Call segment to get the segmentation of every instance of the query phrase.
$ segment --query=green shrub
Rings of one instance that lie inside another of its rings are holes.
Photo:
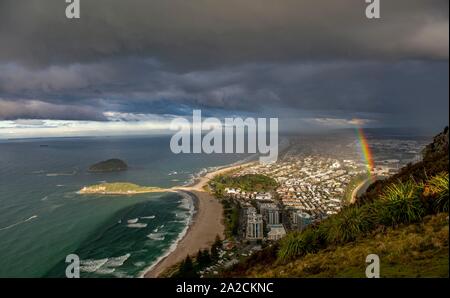
[[[386,187],[386,190],[380,195],[380,200],[374,204],[378,210],[379,223],[388,226],[392,226],[404,223],[411,223],[419,220],[426,214],[426,209],[421,199],[421,194],[424,186],[420,183],[417,183],[412,179],[405,182],[400,182],[392,184]]]
[[[332,217],[319,227],[322,236],[328,243],[333,244],[345,243],[354,240],[372,229],[375,223],[375,217],[369,205],[359,207],[353,207],[353,206],[343,209],[339,214]]]
[[[437,212],[449,212],[449,174],[444,172],[437,175],[428,180],[426,184],[426,192],[434,199],[433,203],[434,211]]]
[[[278,259],[282,261],[286,261],[305,254],[317,251],[319,249],[318,234],[316,230],[310,228],[300,232],[294,232],[290,233],[283,238],[280,244],[280,247],[278,251]]]

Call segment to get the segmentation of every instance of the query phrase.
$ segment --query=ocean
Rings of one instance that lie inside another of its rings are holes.
[[[245,154],[173,154],[169,147],[170,136],[154,136],[150,137],[123,137],[67,138],[11,140],[0,142],[0,277],[65,277],[66,259],[68,254],[77,254],[81,261],[81,277],[136,277],[172,249],[185,232],[193,214],[192,201],[175,193],[156,193],[126,196],[80,195],[76,193],[84,186],[104,182],[130,182],[147,186],[169,187],[188,184],[198,175],[204,174],[208,169],[241,161],[252,157]],[[92,164],[110,158],[120,158],[127,162],[130,170],[116,173],[88,173],[87,169]]]

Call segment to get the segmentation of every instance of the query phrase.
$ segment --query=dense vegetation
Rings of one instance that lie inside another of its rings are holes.
[[[273,178],[260,174],[246,174],[248,175],[237,176],[223,175],[219,175],[214,178],[210,183],[215,193],[219,198],[223,196],[225,188],[239,188],[244,191],[249,192],[266,192],[271,191],[277,188],[278,184]]]
[[[235,202],[231,200],[223,199],[222,202],[224,213],[224,218],[225,232],[226,238],[230,238],[234,236],[237,236],[239,227],[239,220],[241,209],[238,203]]]

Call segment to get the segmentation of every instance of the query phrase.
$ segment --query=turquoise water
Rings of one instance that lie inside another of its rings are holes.
[[[75,192],[84,186],[101,182],[127,181],[143,185],[167,187],[186,184],[197,174],[208,168],[232,163],[249,157],[245,155],[172,154],[169,149],[169,137],[157,137],[143,138],[77,138],[4,141],[0,143],[0,277],[65,277],[65,257],[73,252],[81,257],[81,277],[136,277],[170,249],[185,230],[192,213],[192,201],[172,193],[145,194],[136,196],[117,196],[79,195]],[[121,158],[129,164],[129,170],[125,172],[92,174],[86,171],[90,164],[109,158]]]

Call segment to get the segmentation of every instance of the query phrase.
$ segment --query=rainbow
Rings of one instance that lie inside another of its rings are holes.
[[[374,163],[372,154],[366,137],[362,128],[358,127],[357,130],[358,139],[360,144],[362,154],[366,164],[368,174],[370,178],[373,178],[371,174],[371,173],[374,168]]]

